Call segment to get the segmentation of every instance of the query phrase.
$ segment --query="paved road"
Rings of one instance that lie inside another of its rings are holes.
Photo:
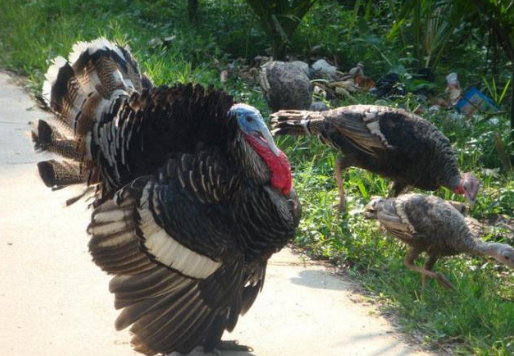
[[[36,173],[35,163],[43,157],[34,155],[27,135],[29,121],[47,116],[36,109],[34,104],[21,89],[15,86],[7,75],[0,73],[0,262],[0,316],[0,356],[59,356],[63,355],[92,356],[122,356],[135,355],[129,344],[128,331],[116,332],[112,324],[117,314],[113,307],[113,298],[107,291],[108,278],[91,262],[87,250],[87,236],[85,232],[89,214],[82,202],[64,209],[64,201],[74,193],[68,190],[52,192],[41,183]],[[372,308],[351,302],[354,287],[350,282],[334,277],[321,266],[305,266],[287,250],[272,258],[264,290],[248,315],[242,318],[233,334],[225,337],[253,346],[254,350],[250,355],[261,356],[421,356],[430,354],[417,351],[417,347],[406,345],[385,320],[372,315]],[[233,356],[249,356],[249,353],[232,353]]]

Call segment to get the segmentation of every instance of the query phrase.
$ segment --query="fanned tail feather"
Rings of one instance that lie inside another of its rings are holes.
[[[32,139],[34,143],[35,150],[38,152],[48,151],[63,157],[77,161],[81,161],[85,153],[85,146],[82,140],[75,139],[74,137],[70,137],[65,134],[66,130],[65,128],[56,127],[43,120],[40,120],[36,123],[32,122]]]
[[[318,113],[308,111],[290,110],[284,110],[272,114],[271,119],[272,135],[312,135],[313,133],[311,129],[311,121],[318,119],[311,116]]]
[[[76,184],[86,183],[87,179],[81,171],[80,165],[75,162],[65,161],[47,160],[49,161],[43,161],[38,163],[38,167],[39,173],[44,183],[48,187],[61,187]]]
[[[49,123],[43,120],[33,123],[32,137],[36,151],[48,151],[74,162],[49,160],[38,164],[39,172],[45,184],[52,187],[62,187],[73,184],[84,183],[92,184],[97,182],[98,172],[94,172],[93,156],[94,146],[99,146],[92,131],[96,124],[102,121],[116,100],[121,97],[129,97],[135,91],[139,92],[154,85],[147,77],[140,74],[137,64],[127,49],[103,38],[88,42],[79,42],[74,45],[68,60],[63,57],[56,57],[46,73],[42,93],[43,100],[56,115],[56,122]],[[97,179],[90,179],[93,175]]]

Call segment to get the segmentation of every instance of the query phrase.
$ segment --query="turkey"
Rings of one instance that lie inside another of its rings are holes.
[[[418,116],[403,110],[380,106],[366,105],[355,105],[322,112],[302,111],[282,111],[272,114],[272,133],[276,135],[316,135],[323,142],[343,152],[344,156],[336,160],[335,174],[339,190],[341,211],[345,209],[346,203],[342,171],[352,166],[362,168],[390,179],[394,182],[392,195],[396,196],[406,188],[412,186],[426,190],[437,190],[441,185],[459,194],[464,194],[470,203],[474,203],[479,187],[479,182],[473,174],[460,172],[456,156],[448,140],[435,126]]]
[[[468,226],[469,221],[451,204],[438,197],[418,194],[405,194],[395,198],[373,198],[365,209],[364,216],[368,219],[377,219],[386,230],[411,247],[405,259],[405,265],[410,269],[422,274],[422,287],[424,291],[427,277],[435,279],[444,287],[454,289],[453,285],[442,275],[431,271],[439,257],[456,255],[462,253],[490,256],[514,270],[514,248],[508,244],[483,241],[473,234],[473,231],[478,232],[473,225]],[[423,268],[416,266],[414,262],[422,252],[427,252],[428,258]]]
[[[91,42],[76,44],[68,60],[58,56],[48,71],[42,94],[57,117],[55,124],[39,120],[32,133],[36,149],[61,155],[63,160],[49,160],[38,164],[40,176],[46,185],[55,189],[82,183],[94,189],[94,209],[88,231],[90,235],[89,250],[95,263],[104,271],[114,276],[108,288],[115,296],[115,309],[122,309],[114,325],[119,330],[130,327],[134,349],[146,355],[175,352],[188,353],[199,345],[206,351],[228,348],[248,349],[235,343],[221,342],[223,331],[233,331],[240,315],[248,311],[263,286],[268,258],[292,239],[300,217],[300,205],[293,188],[289,160],[277,147],[258,110],[245,104],[234,104],[232,97],[220,91],[191,85],[153,87],[149,79],[141,75],[134,59],[126,48],[101,38]]]

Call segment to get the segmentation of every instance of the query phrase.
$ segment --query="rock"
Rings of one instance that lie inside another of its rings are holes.
[[[328,110],[328,106],[323,102],[319,101],[316,101],[312,103],[309,109],[311,111],[323,111]]]
[[[336,67],[331,65],[323,59],[321,59],[317,61],[312,65],[312,68],[316,76],[319,76],[324,77],[327,79],[332,79],[335,77],[337,68]]]
[[[260,84],[263,89],[269,106],[272,111],[287,109],[307,110],[310,106],[312,101],[312,89],[308,75],[309,71],[309,67],[306,63],[298,61],[288,62],[273,61],[265,64],[262,68],[259,77]]]
[[[364,76],[364,70],[363,72],[364,66],[365,65],[361,62],[360,62],[356,65],[357,66],[350,69],[349,74],[353,77],[360,75],[360,76]]]

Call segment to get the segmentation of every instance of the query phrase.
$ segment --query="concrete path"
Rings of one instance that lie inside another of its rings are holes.
[[[113,299],[107,288],[109,277],[104,274],[90,261],[85,230],[89,220],[89,214],[82,202],[64,209],[64,201],[75,193],[70,190],[52,192],[41,183],[36,173],[35,163],[45,157],[35,155],[26,133],[29,129],[28,122],[48,115],[37,110],[34,104],[22,90],[15,86],[7,75],[0,73],[0,259],[1,263],[0,274],[0,356],[59,356],[63,355],[92,356],[118,356],[136,355],[129,345],[128,331],[116,332],[113,325],[117,313],[113,307]],[[385,319],[371,315],[374,309],[350,301],[355,285],[338,277],[334,277],[321,266],[312,265],[306,266],[289,251],[284,251],[272,259],[264,289],[251,311],[241,319],[233,334],[225,337],[253,346],[252,356],[305,356],[309,355],[346,356],[413,356],[430,355],[405,344]],[[249,353],[226,353],[235,356],[249,356]]]

